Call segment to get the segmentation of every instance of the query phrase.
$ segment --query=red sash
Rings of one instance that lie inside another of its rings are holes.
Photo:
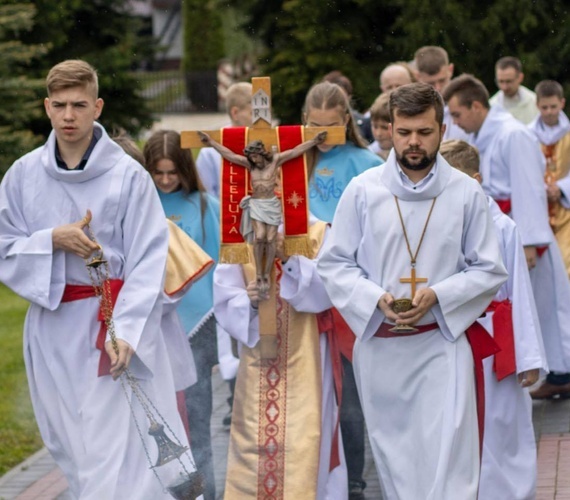
[[[188,416],[186,402],[185,391],[181,390],[176,392],[176,398],[178,411],[183,423],[187,438],[190,444],[190,432],[188,420]]]
[[[350,328],[336,308],[331,308],[330,310],[333,318],[334,328],[336,340],[340,353],[352,363],[353,349],[356,338],[355,335]]]
[[[437,322],[432,323],[423,325],[414,325],[415,331],[409,332],[393,332],[391,331],[396,325],[383,322],[377,330],[374,336],[381,338],[390,338],[411,336],[420,334],[435,330],[439,327]]]
[[[107,325],[103,313],[100,307],[98,314],[98,319],[101,323],[96,342],[96,348],[101,351],[98,370],[98,377],[110,375],[111,361],[105,349],[105,342],[107,331]],[[74,285],[66,284],[61,302],[70,302],[96,296],[94,287],[91,285]],[[119,279],[111,279],[105,282],[109,284],[111,295],[112,306],[114,307],[120,290],[124,282]]]
[[[319,332],[326,335],[330,350],[333,372],[333,379],[338,408],[337,417],[333,437],[329,469],[330,472],[340,464],[339,440],[340,424],[340,408],[342,400],[342,383],[343,371],[340,351],[339,347],[335,321],[333,313],[337,309],[329,309],[316,315],[318,328]]]
[[[492,319],[494,335],[494,339],[501,350],[495,354],[493,366],[498,382],[510,375],[516,373],[516,363],[512,314],[512,303],[507,299],[501,302],[495,301],[491,302],[486,311],[495,311]]]
[[[509,199],[505,199],[501,200],[495,199],[495,200],[502,212],[508,215],[511,213],[512,209],[511,200]]]
[[[500,200],[495,199],[496,202],[499,206],[502,212],[508,215],[510,214],[512,210],[512,206],[511,201],[510,199],[506,199]],[[539,257],[540,258],[548,248],[548,246],[539,246],[541,247],[536,246],[538,258]]]
[[[466,330],[466,335],[471,347],[473,356],[474,364],[476,387],[477,409],[480,449],[480,458],[482,455],[482,449],[484,430],[485,402],[483,359],[497,353],[499,349],[493,338],[482,325],[476,322]]]

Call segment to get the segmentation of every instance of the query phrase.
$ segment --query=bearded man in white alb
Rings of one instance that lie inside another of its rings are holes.
[[[390,94],[391,126],[394,148],[385,164],[367,171],[351,181],[340,200],[318,269],[332,301],[357,336],[354,351],[355,374],[377,469],[385,498],[439,500],[476,499],[479,479],[480,441],[474,372],[475,354],[479,363],[484,355],[472,348],[465,333],[485,309],[506,277],[485,196],[476,181],[454,170],[437,152],[444,132],[442,98],[434,88],[424,82],[401,86]],[[470,340],[489,342],[488,333],[480,330],[470,333]],[[412,299],[409,310],[402,312],[394,307],[400,298]]]

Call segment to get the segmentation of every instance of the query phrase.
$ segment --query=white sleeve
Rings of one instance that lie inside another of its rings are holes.
[[[512,218],[515,220],[524,246],[538,246],[550,244],[554,239],[549,225],[546,192],[544,185],[545,159],[540,149],[537,139],[529,133],[522,133],[517,130],[510,134],[505,145],[506,157],[504,161],[508,162],[511,186]]]
[[[203,185],[207,192],[216,198],[219,198],[220,194],[220,186],[221,164],[222,159],[220,154],[212,148],[202,148],[199,153],[196,160],[196,166],[198,173]]]
[[[259,324],[257,311],[253,309],[246,291],[246,286],[241,266],[233,264],[218,264],[214,272],[214,312],[217,320],[221,326],[229,335],[251,348],[255,346],[259,340]]]
[[[433,310],[443,334],[450,340],[457,339],[485,310],[501,286],[507,280],[507,273],[503,265],[493,220],[489,212],[487,199],[478,186],[475,191],[471,190],[466,191],[463,239],[462,243],[465,266],[462,270],[431,286],[438,298],[438,304]]]
[[[561,195],[560,201],[561,205],[566,209],[570,209],[570,175],[568,175],[561,179],[556,182],[557,186],[560,188],[562,196]]]
[[[66,282],[65,254],[63,250],[53,250],[52,228],[31,232],[26,221],[23,211],[22,183],[18,177],[24,173],[18,162],[8,170],[0,185],[0,280],[20,296],[33,303],[53,311],[59,306]],[[38,205],[37,210],[42,210]]]
[[[512,303],[513,326],[514,334],[517,373],[541,367],[546,372],[548,369],[539,320],[528,268],[521,240],[517,228],[513,225],[503,231],[505,250],[505,265],[509,275],[507,283],[507,295]]]
[[[362,220],[364,216],[364,201],[356,184],[351,181],[340,198],[335,214],[330,232],[322,251],[322,255],[317,264],[317,269],[332,302],[339,311],[355,335],[364,340],[372,337],[385,318],[383,314],[377,306],[379,299],[386,292],[383,288],[369,279],[357,262],[357,257],[362,238]]]
[[[332,303],[329,298],[323,283],[320,277],[317,273],[315,260],[311,260],[303,256],[296,255],[290,257],[283,266],[283,274],[281,278],[281,286],[280,293],[282,298],[298,311],[302,312],[319,313],[332,307]]]

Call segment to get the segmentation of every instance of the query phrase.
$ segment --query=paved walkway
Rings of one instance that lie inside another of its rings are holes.
[[[570,399],[549,401],[534,402],[534,426],[538,445],[538,479],[537,500],[570,500]],[[65,479],[46,450],[43,449],[0,478],[0,500],[71,500]],[[217,497],[222,500],[226,467],[226,456],[229,438],[229,432],[221,423],[228,410],[226,399],[229,394],[228,386],[216,370],[213,377],[214,395],[212,425],[212,433]],[[380,488],[369,447],[367,448],[365,474],[367,483],[366,498],[370,500],[381,500]]]
[[[67,483],[61,472],[54,462],[47,450],[43,449],[0,478],[0,500],[72,500],[67,490]],[[217,498],[222,499],[223,495],[226,470],[226,458],[229,439],[229,430],[222,425],[222,421],[228,410],[227,399],[229,395],[229,389],[227,383],[221,379],[220,373],[216,369],[213,376],[213,412],[211,429],[212,433]],[[367,492],[370,499],[381,499],[380,489],[369,449],[367,449],[367,458],[365,472],[365,479],[368,484]]]

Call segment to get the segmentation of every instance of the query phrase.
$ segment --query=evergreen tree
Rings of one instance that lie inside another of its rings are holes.
[[[299,123],[301,119],[301,110],[306,93],[311,85],[317,82],[327,73],[333,70],[340,70],[351,79],[354,87],[355,109],[364,109],[369,107],[379,92],[378,76],[384,64],[392,60],[384,51],[386,31],[384,27],[393,23],[396,12],[387,2],[359,0],[331,0],[324,2],[317,0],[270,0],[263,2],[252,0],[230,0],[230,4],[240,9],[248,16],[244,28],[247,33],[262,40],[266,49],[260,60],[262,74],[272,78],[273,107],[277,116],[285,123]]]
[[[565,85],[569,75],[567,61],[570,54],[570,41],[568,37],[568,3],[560,0],[541,2],[533,0],[414,0],[396,0],[400,13],[392,28],[395,35],[388,45],[390,49],[407,59],[413,57],[414,51],[422,45],[441,45],[448,51],[451,61],[455,63],[456,75],[465,72],[472,73],[483,81],[491,94],[496,92],[494,69],[495,62],[502,56],[516,56],[522,61],[525,77],[524,84],[532,89],[542,79],[554,79]],[[570,91],[570,86],[566,85],[566,91]]]
[[[211,1],[201,0],[183,0],[182,5],[182,11],[184,31],[184,50],[183,67],[186,79],[186,93],[192,104],[192,109],[198,111],[214,111],[218,109],[217,70],[218,64],[224,55],[224,44],[222,16],[218,8]]]
[[[216,70],[219,60],[224,57],[224,43],[222,25],[222,17],[220,11],[211,1],[201,0],[183,0],[182,5],[182,11],[184,30],[184,55],[183,66],[186,71]]]
[[[329,0],[325,2],[318,0],[228,0],[224,2],[242,10],[247,17],[243,27],[249,34],[262,40],[266,49],[260,61],[262,74],[272,77],[275,113],[286,123],[299,122],[303,98],[310,86],[331,70],[339,69],[353,81],[357,109],[367,108],[379,92],[378,79],[380,71],[390,62],[411,60],[419,47],[426,45],[440,45],[447,50],[458,74],[462,72],[472,73],[483,81],[492,95],[497,90],[494,81],[494,64],[500,57],[508,55],[519,57],[523,63],[526,85],[532,88],[540,80],[547,78],[561,82],[570,96],[569,70],[566,62],[570,56],[570,40],[568,36],[569,6],[564,0],[539,1],[533,0],[382,0]]]
[[[43,81],[34,80],[26,77],[26,69],[30,63],[46,52],[47,46],[27,45],[16,39],[19,33],[31,29],[36,11],[33,5],[28,3],[0,5],[0,76],[0,94],[2,98],[0,102],[0,179],[5,172],[16,159],[34,148],[41,142],[43,138],[30,132],[26,126],[31,120],[40,116],[43,112],[40,99],[36,98],[38,89],[43,87]]]

